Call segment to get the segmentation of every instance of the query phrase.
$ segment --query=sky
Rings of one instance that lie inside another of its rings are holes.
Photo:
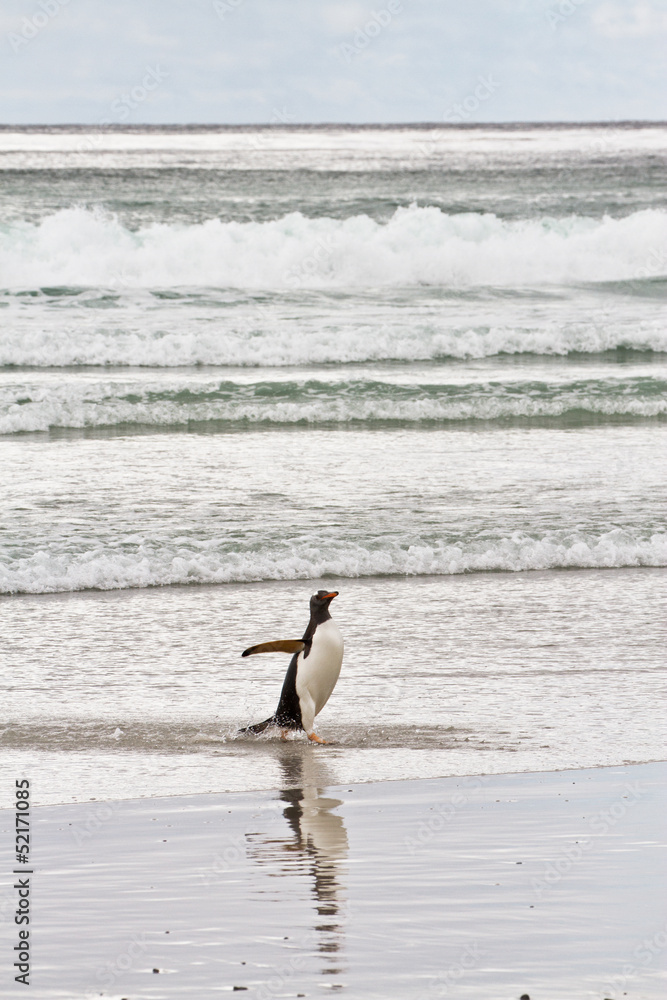
[[[209,124],[572,121],[667,120],[667,0],[346,0],[3,0],[0,16],[0,124]]]

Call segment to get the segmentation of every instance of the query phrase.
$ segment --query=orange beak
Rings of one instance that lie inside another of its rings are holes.
[[[324,594],[323,600],[332,599],[337,596],[338,596],[339,592],[331,592],[325,595]]]

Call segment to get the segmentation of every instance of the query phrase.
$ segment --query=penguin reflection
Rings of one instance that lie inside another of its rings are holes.
[[[283,815],[291,832],[291,838],[254,840],[249,846],[249,854],[260,864],[274,862],[278,859],[289,863],[281,865],[283,875],[294,874],[294,854],[298,857],[297,871],[309,874],[317,918],[314,925],[318,953],[332,956],[321,971],[325,976],[342,972],[334,956],[342,950],[344,933],[344,886],[340,883],[342,861],[348,857],[348,842],[344,820],[332,810],[343,804],[342,800],[321,796],[320,788],[333,783],[333,776],[325,764],[309,751],[309,747],[295,744],[276,747],[283,776],[283,789],[279,797],[284,804]]]

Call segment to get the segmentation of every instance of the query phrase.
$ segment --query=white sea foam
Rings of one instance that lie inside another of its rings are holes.
[[[603,533],[551,532],[538,539],[518,532],[507,538],[462,544],[419,544],[373,549],[360,545],[342,544],[328,551],[311,546],[292,553],[265,550],[250,553],[214,552],[207,547],[199,552],[187,552],[176,545],[128,554],[97,547],[81,553],[42,551],[0,565],[0,593],[47,593],[95,589],[106,590],[168,585],[311,579],[329,575],[347,578],[387,575],[451,575],[474,572],[505,571],[516,572],[562,568],[604,568],[667,565],[667,534],[642,535],[617,529]]]
[[[387,223],[379,223],[364,215],[344,219],[308,218],[297,212],[269,222],[224,222],[214,218],[195,225],[154,224],[132,232],[111,216],[81,208],[62,209],[37,224],[22,222],[6,226],[0,237],[0,286],[8,288],[37,288],[50,285],[67,285],[123,288],[201,286],[269,289],[334,288],[421,285],[453,287],[631,280],[665,273],[667,264],[658,254],[667,241],[667,211],[643,210],[621,219],[570,218],[505,221],[492,214],[466,213],[451,216],[434,207],[399,208]]]
[[[72,382],[43,386],[22,385],[0,389],[0,434],[46,431],[55,428],[78,428],[129,425],[155,427],[177,427],[193,422],[242,423],[248,425],[275,424],[279,425],[395,421],[414,423],[517,418],[559,417],[569,413],[650,418],[667,413],[667,398],[663,382],[642,378],[633,380],[595,380],[553,385],[530,383],[418,386],[371,382],[329,383],[264,383],[241,385],[232,383],[190,384],[186,381],[167,387],[160,383],[88,382],[82,385]]]
[[[235,316],[209,317],[207,322],[195,322],[181,315],[176,318],[146,314],[141,324],[124,316],[124,328],[104,326],[98,319],[58,316],[59,324],[54,328],[54,317],[42,314],[13,324],[5,311],[3,335],[0,342],[0,365],[48,367],[91,365],[174,367],[198,365],[283,366],[338,362],[345,363],[386,360],[424,361],[442,358],[482,358],[502,354],[565,355],[569,353],[596,353],[623,348],[644,351],[667,352],[667,323],[660,319],[637,319],[626,323],[618,314],[615,321],[605,317],[591,322],[545,322],[543,326],[501,325],[457,329],[445,319],[426,322],[397,315],[392,326],[380,318],[376,324],[339,322],[336,328],[324,325],[318,330],[310,329],[307,323],[269,317],[266,311]],[[176,329],[164,330],[167,321]]]

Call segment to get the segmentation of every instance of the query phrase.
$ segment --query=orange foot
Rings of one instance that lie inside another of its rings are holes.
[[[282,729],[280,734],[280,738],[282,741],[286,741],[287,739],[288,734],[288,730],[284,729]]]
[[[327,741],[313,732],[311,733],[307,733],[307,736],[310,741],[320,744],[327,744]]]

